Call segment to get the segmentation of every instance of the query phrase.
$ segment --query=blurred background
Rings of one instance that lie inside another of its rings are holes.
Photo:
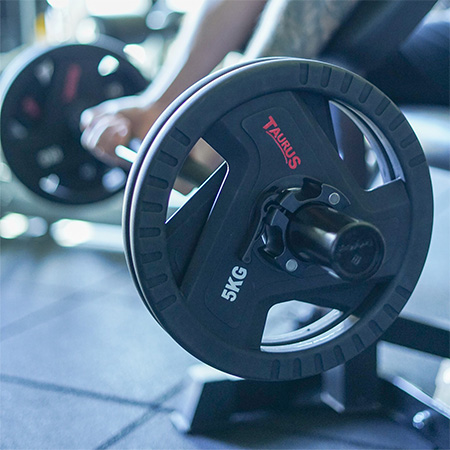
[[[66,43],[94,43],[104,36],[118,40],[128,58],[150,82],[157,72],[162,62],[167,55],[184,15],[191,10],[199,7],[200,1],[166,0],[14,0],[1,0],[0,51],[0,74],[19,55],[30,47],[38,49]],[[120,229],[122,202],[122,193],[98,204],[78,206],[67,206],[49,202],[26,189],[15,177],[0,155],[1,218],[0,235],[4,240],[20,237],[49,235],[63,245],[82,245],[87,236],[91,236],[91,245],[109,248],[114,251],[122,251]],[[68,241],[62,236],[69,225],[71,237]],[[97,243],[95,237],[103,236]],[[68,222],[69,218],[80,222]],[[74,238],[74,232],[80,237]],[[108,224],[104,228],[100,224]]]

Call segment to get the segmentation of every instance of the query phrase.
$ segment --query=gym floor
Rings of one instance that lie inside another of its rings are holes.
[[[225,448],[330,449],[433,448],[414,431],[399,426],[377,415],[342,417],[331,411],[297,411],[260,416],[205,435],[187,435],[179,433],[171,423],[170,415],[179,403],[187,369],[198,362],[175,343],[151,317],[139,299],[127,270],[123,254],[82,248],[61,248],[49,236],[38,238],[3,240],[1,250],[1,449],[176,449]],[[449,227],[450,219],[450,172],[432,169],[435,201],[435,218],[434,233],[428,260],[418,286],[404,312],[421,320],[436,319],[450,323],[449,305],[450,293],[449,277],[450,257]],[[379,348],[381,372],[401,375],[432,395],[440,362],[437,358],[381,344]]]

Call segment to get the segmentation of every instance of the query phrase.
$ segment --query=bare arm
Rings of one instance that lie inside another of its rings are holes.
[[[243,46],[249,38],[257,19],[265,4],[265,0],[212,0],[204,2],[198,13],[188,17],[185,25],[182,29],[175,45],[174,55],[169,55],[169,59],[148,91],[149,97],[163,93],[158,100],[167,105],[188,87],[212,71],[222,60],[226,54]]]
[[[173,47],[158,75],[151,85],[140,95],[112,100],[101,104],[84,112],[81,118],[81,127],[84,131],[82,138],[83,145],[105,162],[115,165],[124,163],[114,156],[114,150],[117,145],[126,145],[132,137],[143,139],[148,130],[160,114],[177,96],[194,83],[212,71],[229,51],[238,49],[245,44],[251,33],[259,15],[265,4],[265,0],[206,0],[196,12],[187,17]]]

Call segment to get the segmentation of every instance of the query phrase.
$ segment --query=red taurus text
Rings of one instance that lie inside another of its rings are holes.
[[[269,120],[263,127],[267,134],[274,140],[278,147],[281,151],[285,159],[286,164],[292,169],[298,168],[296,167],[301,164],[301,159],[297,155],[288,139],[284,135],[281,131],[277,123],[272,116],[269,116]]]

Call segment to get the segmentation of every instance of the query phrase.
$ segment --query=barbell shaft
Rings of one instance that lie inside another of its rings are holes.
[[[203,165],[199,164],[188,158],[183,167],[183,174],[179,175],[185,180],[196,185],[200,185],[202,183],[211,175],[212,169]],[[116,146],[114,152],[119,158],[132,164],[136,161],[137,153],[141,144],[139,139],[134,138],[129,142],[129,146],[120,145]]]
[[[132,164],[135,162],[137,153],[136,151],[128,147],[122,145],[118,145],[115,149],[115,154],[120,158]]]

